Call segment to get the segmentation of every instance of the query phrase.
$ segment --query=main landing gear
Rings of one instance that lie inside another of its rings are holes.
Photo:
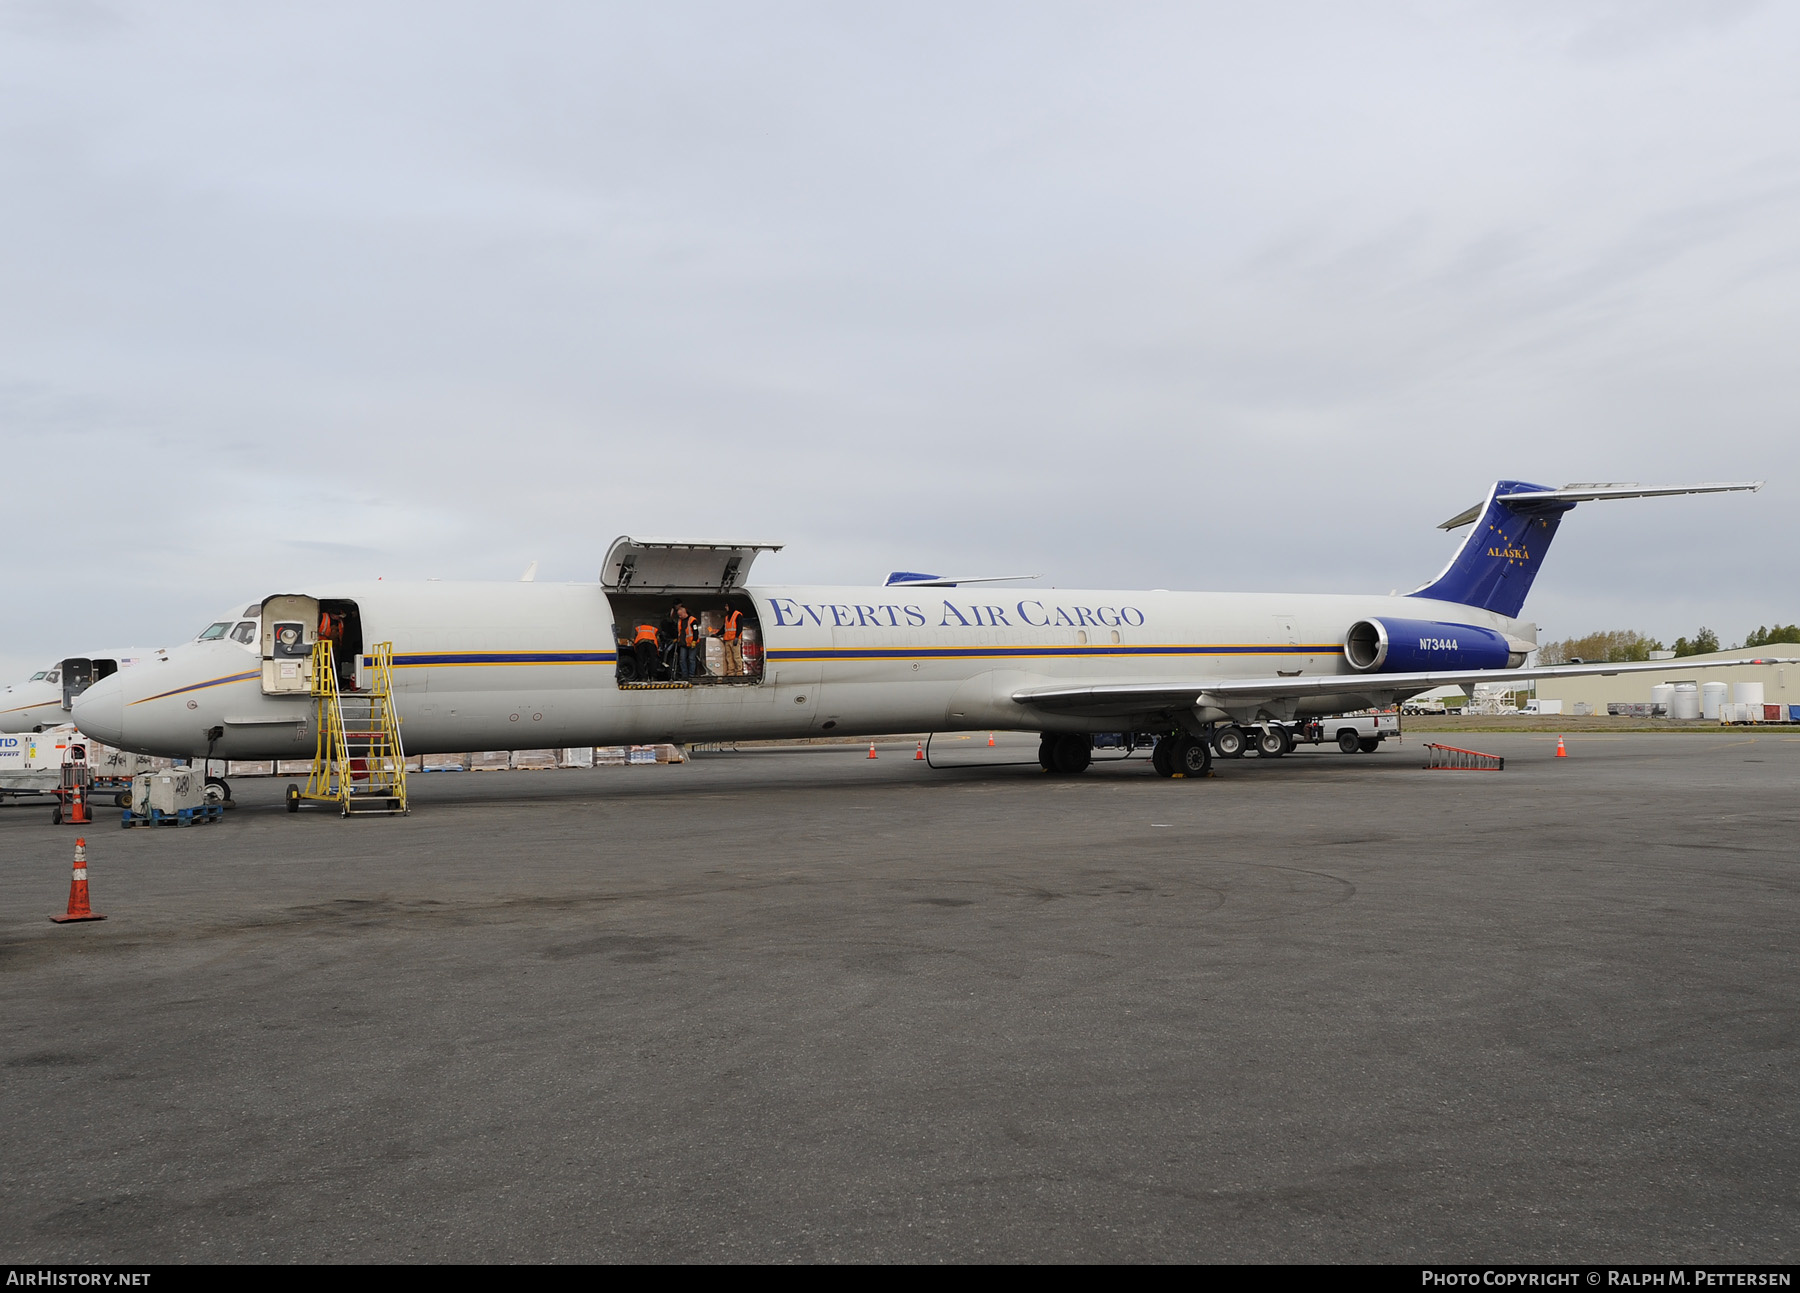
[[[1296,746],[1295,738],[1288,728],[1279,724],[1271,724],[1267,727],[1246,729],[1231,723],[1214,729],[1212,745],[1219,757],[1230,759],[1250,757],[1276,758],[1292,752]]]
[[[1152,758],[1153,768],[1160,776],[1194,778],[1208,776],[1212,758],[1212,749],[1209,743],[1184,731],[1160,738],[1155,747]]]
[[[1158,738],[1152,752],[1152,766],[1158,775],[1166,777],[1204,777],[1210,772],[1212,748],[1207,740],[1183,731]],[[1093,741],[1090,735],[1046,733],[1041,736],[1038,757],[1040,765],[1046,772],[1067,775],[1084,772],[1093,761]]]

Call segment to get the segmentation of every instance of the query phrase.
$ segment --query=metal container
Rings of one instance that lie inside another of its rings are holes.
[[[1733,702],[1760,706],[1765,703],[1764,692],[1764,683],[1760,681],[1739,681],[1731,683],[1731,698]]]
[[[1729,690],[1728,684],[1718,681],[1709,681],[1701,684],[1700,693],[1701,717],[1708,720],[1717,721],[1721,718],[1720,706],[1726,702]]]
[[[1670,717],[1679,720],[1694,720],[1700,718],[1701,710],[1698,686],[1694,683],[1674,683],[1671,700]]]

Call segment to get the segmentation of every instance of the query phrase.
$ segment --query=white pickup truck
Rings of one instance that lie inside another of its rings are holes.
[[[1283,723],[1270,723],[1256,730],[1230,726],[1215,729],[1213,741],[1215,752],[1224,758],[1255,757],[1275,757],[1290,752],[1300,744],[1335,743],[1343,753],[1374,752],[1387,737],[1400,737],[1400,715],[1389,711]]]

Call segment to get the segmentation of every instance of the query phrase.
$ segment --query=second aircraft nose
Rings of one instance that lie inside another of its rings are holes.
[[[89,738],[111,746],[124,746],[124,710],[123,689],[120,677],[116,674],[91,685],[73,699],[72,718],[78,729]]]

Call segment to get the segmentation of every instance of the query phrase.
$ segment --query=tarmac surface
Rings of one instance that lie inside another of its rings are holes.
[[[281,809],[284,780],[241,781],[222,824],[120,831],[114,809],[85,831],[97,924],[60,926],[75,835],[41,808],[0,808],[0,1259],[10,1262],[759,1260],[1792,1262],[1800,1233],[1800,873],[1796,853],[1800,735],[1773,732],[1578,738],[1558,761],[1552,736],[1488,735],[1504,773],[1423,772],[1417,739],[1366,756],[1307,750],[1281,760],[1222,763],[1208,780],[1164,781],[1140,760],[1065,779],[1027,766],[931,770],[897,746],[719,754],[680,766],[415,776],[411,818],[353,820]],[[1033,758],[1034,739],[935,746],[956,759]]]

